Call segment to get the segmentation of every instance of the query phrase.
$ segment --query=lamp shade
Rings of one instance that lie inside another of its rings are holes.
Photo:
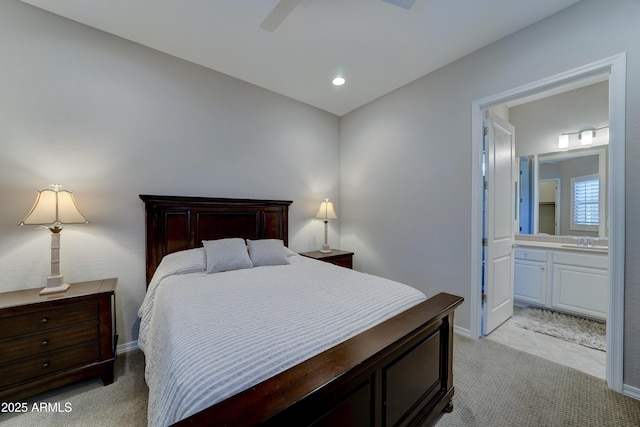
[[[333,202],[330,202],[329,199],[325,199],[321,204],[318,212],[315,218],[326,220],[338,219],[334,208]]]
[[[33,225],[56,226],[71,224],[88,223],[88,221],[79,210],[74,200],[72,192],[64,190],[58,190],[57,188],[53,190],[46,189],[38,192],[35,203],[32,208],[19,225]]]

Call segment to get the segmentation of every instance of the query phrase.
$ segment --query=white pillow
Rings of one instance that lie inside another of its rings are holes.
[[[206,255],[207,272],[212,273],[249,268],[253,267],[252,261],[249,257],[244,239],[240,238],[228,238],[224,239],[202,241]]]
[[[259,240],[247,240],[247,244],[250,258],[254,267],[273,265],[280,265],[289,264],[287,257],[287,252],[282,240],[274,239],[263,239]]]
[[[195,248],[171,253],[164,256],[161,262],[162,267],[167,270],[168,274],[183,274],[195,272],[200,272],[205,270],[206,266],[205,252],[203,248]]]

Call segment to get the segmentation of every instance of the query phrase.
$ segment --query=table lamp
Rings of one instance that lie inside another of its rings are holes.
[[[331,220],[337,219],[337,216],[334,207],[333,203],[328,200],[330,199],[325,199],[321,204],[320,209],[315,217],[324,221],[324,243],[320,252],[325,253],[331,253],[330,247],[328,243],[328,221]]]
[[[52,189],[46,189],[38,192],[34,205],[26,216],[18,225],[37,225],[47,227],[51,232],[51,274],[47,279],[47,286],[40,291],[40,295],[60,292],[64,292],[69,288],[69,284],[64,283],[63,277],[60,273],[60,233],[64,225],[73,224],[89,223],[79,210],[74,200],[72,192],[64,190],[60,190],[61,186],[58,184],[51,184]]]

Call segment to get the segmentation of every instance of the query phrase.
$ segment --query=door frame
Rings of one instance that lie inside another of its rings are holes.
[[[623,392],[624,288],[625,233],[625,172],[626,52],[513,89],[472,102],[472,158],[471,267],[471,293],[470,298],[471,314],[470,337],[476,339],[480,338],[482,313],[481,304],[482,258],[482,124],[483,120],[482,111],[490,106],[526,96],[605,72],[609,74],[609,178],[608,182],[609,232],[609,298],[607,318],[607,330],[606,379],[610,388],[619,392]]]

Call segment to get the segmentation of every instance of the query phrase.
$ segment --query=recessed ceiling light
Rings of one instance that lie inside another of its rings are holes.
[[[332,82],[334,84],[332,85],[339,86],[344,85],[346,81],[345,80],[343,77],[337,76],[339,77],[335,77]]]

